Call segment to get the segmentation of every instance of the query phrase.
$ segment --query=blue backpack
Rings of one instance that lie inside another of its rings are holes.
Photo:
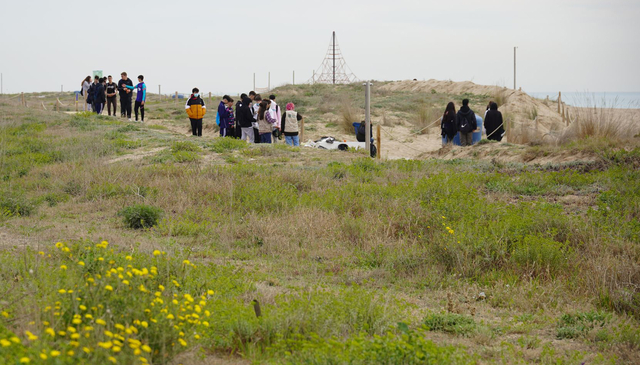
[[[218,113],[217,114],[216,119],[216,123],[219,127],[220,125],[220,117]]]

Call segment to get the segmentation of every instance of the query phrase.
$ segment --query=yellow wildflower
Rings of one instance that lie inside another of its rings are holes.
[[[111,355],[108,359],[108,361],[109,361],[115,364],[116,362],[117,364],[117,360],[113,357]]]
[[[113,345],[111,341],[107,342],[98,342],[98,346],[102,347],[103,348],[108,349],[112,347]]]
[[[37,340],[38,338],[38,336],[36,336],[29,331],[25,331],[25,333],[27,336],[28,340],[33,341]]]
[[[7,347],[11,345],[11,342],[5,339],[0,339],[0,345],[3,347]]]
[[[31,360],[27,357],[24,357],[20,358],[19,362],[22,364],[26,364],[30,363]]]
[[[82,261],[78,261],[78,265],[83,266],[85,266],[85,263]]]
[[[154,250],[153,253],[154,256],[158,256],[162,254],[161,253],[159,250]]]
[[[106,325],[106,322],[102,319],[97,319],[95,322],[98,324],[102,325]]]
[[[42,353],[41,352],[40,357],[42,360],[46,360],[48,357],[46,354]]]
[[[142,350],[148,353],[151,353],[151,349],[148,345],[144,345],[140,348],[142,348]]]
[[[112,349],[112,351],[116,352],[116,353],[121,351],[121,347],[118,346],[114,346]]]
[[[75,354],[73,350],[69,350],[68,352],[67,350],[67,355],[70,356],[74,356],[74,354]]]
[[[110,285],[106,285],[105,288],[105,290],[112,291],[113,291],[113,287]]]
[[[61,265],[60,268],[62,270],[67,270],[67,266],[65,265]]]
[[[17,344],[20,344],[21,342],[19,338],[14,336],[10,338],[11,341]]]
[[[60,355],[61,354],[60,352],[56,350],[52,350],[50,353],[50,354],[52,357],[56,357]]]
[[[55,331],[51,328],[47,328],[46,330],[45,328],[45,333],[49,334],[51,337],[55,337]]]
[[[187,343],[184,339],[180,338],[178,340],[180,344],[184,347],[188,346],[187,345]]]
[[[129,256],[129,255],[125,257],[126,260],[131,261],[132,260],[132,256]]]

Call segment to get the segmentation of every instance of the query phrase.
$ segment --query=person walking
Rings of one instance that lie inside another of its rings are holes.
[[[457,129],[460,133],[460,146],[471,146],[473,143],[473,132],[477,127],[476,117],[474,111],[468,106],[469,100],[463,98],[462,105],[456,116],[456,123]]]
[[[132,80],[128,79],[127,73],[122,71],[121,75],[121,79],[118,83],[118,89],[120,98],[121,108],[121,115],[124,119],[126,117],[131,122],[132,106],[131,107],[132,100],[132,92],[127,86],[133,87]]]
[[[240,95],[242,99],[236,105],[236,110],[237,128],[240,128],[241,132],[241,140],[246,141],[249,143],[255,143],[255,139],[253,125],[254,120],[253,115],[251,104],[251,99],[245,94]]]
[[[286,106],[286,111],[281,120],[281,127],[285,137],[285,143],[290,146],[299,146],[299,124],[298,122],[302,120],[302,115],[298,113],[294,110],[295,106],[292,102],[288,102]]]
[[[206,106],[203,99],[200,97],[198,88],[194,88],[193,87],[191,97],[186,101],[185,108],[190,120],[191,124],[192,132],[193,136],[202,136],[202,124],[203,118],[206,113]]]
[[[111,108],[113,105],[113,116],[116,117],[117,107],[117,88],[118,88],[117,84],[113,82],[111,74],[108,77],[108,81],[106,85],[106,95],[108,115],[111,116]]]
[[[140,111],[141,118],[141,122],[145,123],[144,122],[144,107],[146,99],[146,85],[144,82],[144,76],[139,74],[138,79],[138,83],[135,87],[127,85],[125,85],[126,88],[131,90],[136,89],[136,99],[134,107],[135,117],[135,121],[138,122],[138,112]]]
[[[270,109],[270,101],[264,100],[259,104],[258,116],[258,120],[260,139],[260,143],[272,143],[272,131],[274,124],[275,126],[276,120],[271,116]]]
[[[93,107],[96,114],[102,114],[103,107],[106,101],[104,83],[104,78],[99,78],[97,83],[94,85],[93,96]]]
[[[445,141],[442,145],[452,143],[453,139],[457,133],[456,122],[456,113],[455,106],[453,102],[449,102],[446,107],[445,111],[441,120],[441,134]]]
[[[486,112],[484,124],[486,130],[487,138],[490,140],[501,141],[505,131],[503,127],[503,117],[500,111],[498,111],[498,104],[492,101],[489,111]]]
[[[218,107],[218,115],[217,119],[219,119],[220,134],[221,138],[230,135],[230,122],[229,105],[233,105],[233,99],[228,95],[224,95],[223,98]]]
[[[87,76],[83,81],[81,84],[81,94],[85,100],[84,106],[83,109],[85,111],[91,111],[91,104],[86,101],[88,95],[88,91],[91,86],[91,76]]]

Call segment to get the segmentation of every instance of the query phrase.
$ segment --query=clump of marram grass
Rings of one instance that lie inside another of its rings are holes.
[[[495,91],[491,97],[492,99],[498,106],[499,107],[505,104],[506,104],[508,98],[507,91],[506,87],[496,87]]]
[[[149,228],[157,225],[158,222],[162,215],[162,210],[152,206],[141,204],[136,204],[122,209],[118,214],[123,218],[124,222],[129,228],[136,229]]]
[[[417,108],[412,122],[418,134],[424,134],[428,133],[428,128],[440,128],[440,124],[436,122],[442,115],[442,109],[435,107],[429,107],[422,105]]]
[[[340,126],[343,132],[348,133],[355,133],[353,123],[360,123],[363,118],[359,110],[353,106],[353,105],[348,99],[343,99],[340,108],[340,116],[341,114],[340,122]]]

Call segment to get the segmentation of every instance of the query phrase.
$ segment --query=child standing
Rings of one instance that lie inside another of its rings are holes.
[[[192,131],[193,136],[202,136],[202,122],[203,118],[206,113],[206,107],[204,102],[202,98],[200,97],[198,88],[193,88],[191,96],[187,101],[185,105],[185,108],[188,115],[191,123]]]
[[[232,107],[233,99],[229,96],[224,94],[223,98],[218,107],[218,118],[220,122],[219,124],[220,130],[220,136],[223,137],[230,135],[230,122],[229,117],[230,117],[228,108],[231,104]]]
[[[259,105],[258,115],[258,119],[260,139],[260,143],[272,143],[272,138],[271,140],[273,126],[275,125],[276,121],[271,115],[269,108],[270,104],[270,100],[263,100]]]
[[[135,120],[138,121],[138,115],[139,109],[141,114],[141,121],[144,122],[144,107],[146,99],[146,85],[143,81],[145,76],[139,74],[138,79],[139,83],[135,87],[127,85],[122,85],[125,87],[132,90],[135,89],[137,93],[136,98],[134,109],[135,113]]]

